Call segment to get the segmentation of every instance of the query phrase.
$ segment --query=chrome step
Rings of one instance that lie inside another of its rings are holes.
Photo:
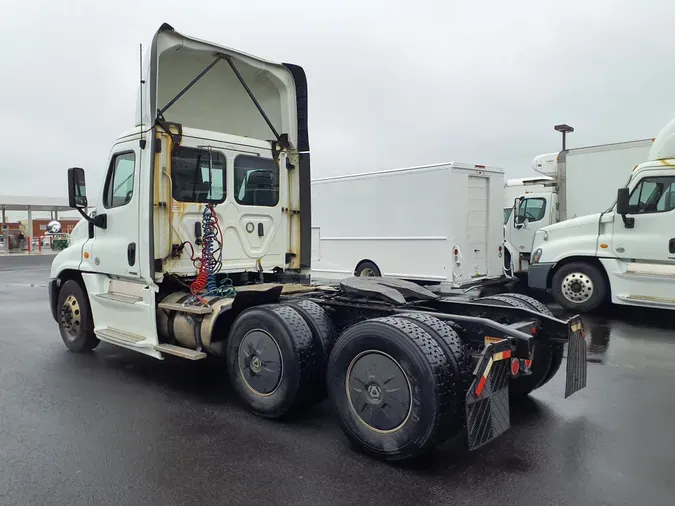
[[[208,306],[200,305],[184,305],[176,303],[164,302],[160,302],[158,305],[159,308],[164,310],[181,312],[204,315],[205,314],[209,314],[213,312],[213,308]]]
[[[96,336],[105,341],[109,341],[115,343],[137,346],[142,342],[146,340],[146,338],[142,336],[117,329],[108,327],[95,331]]]
[[[134,304],[143,300],[143,298],[137,296],[119,293],[113,292],[104,292],[106,293],[97,294],[96,297],[103,299],[112,300],[118,302],[130,304]]]
[[[205,353],[190,349],[170,344],[161,344],[154,346],[155,350],[160,352],[191,360],[198,360],[206,358],[207,356]]]

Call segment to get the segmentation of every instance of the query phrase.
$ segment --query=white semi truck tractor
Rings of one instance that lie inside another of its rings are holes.
[[[638,164],[634,166],[621,187],[614,186],[615,201],[607,206],[604,211],[583,215],[537,229],[533,240],[531,260],[528,273],[528,283],[531,288],[549,290],[559,304],[570,311],[581,312],[591,311],[607,301],[620,305],[675,310],[675,119],[665,126],[655,139],[646,141],[649,149]],[[595,194],[605,194],[612,189],[607,182],[590,180],[586,191],[590,199]],[[626,170],[625,163],[616,166],[618,171]]]
[[[107,162],[107,171],[93,212],[89,214],[84,169],[68,169],[69,204],[84,216],[72,233],[70,245],[53,259],[49,289],[51,310],[65,345],[73,352],[91,352],[101,341],[161,360],[168,356],[189,360],[220,359],[237,396],[254,414],[271,419],[287,417],[329,396],[346,436],[367,454],[390,462],[419,456],[466,427],[469,448],[474,449],[501,435],[509,426],[509,399],[527,394],[548,382],[563,364],[563,346],[568,343],[565,396],[586,386],[586,347],[580,317],[558,320],[534,299],[513,295],[489,297],[470,302],[442,298],[415,284],[385,277],[349,277],[334,287],[313,286],[309,280],[311,252],[310,169],[306,75],[300,66],[271,62],[178,33],[166,23],[156,32],[144,66],[136,125],[113,142]]]

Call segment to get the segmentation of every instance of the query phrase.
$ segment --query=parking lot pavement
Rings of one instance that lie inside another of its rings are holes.
[[[512,412],[512,428],[499,439],[469,454],[460,438],[447,443],[425,461],[414,466],[398,467],[383,464],[355,453],[346,442],[326,402],[300,421],[280,423],[255,418],[235,401],[219,362],[158,361],[102,343],[91,356],[66,352],[49,312],[45,286],[49,271],[48,259],[36,262],[31,258],[29,264],[0,265],[0,504],[214,504],[460,504],[571,504],[618,504],[671,505],[675,488],[675,433],[671,428],[675,412],[675,331],[668,322],[672,315],[616,310],[585,319],[591,342],[587,388],[563,400],[564,376],[563,372]]]

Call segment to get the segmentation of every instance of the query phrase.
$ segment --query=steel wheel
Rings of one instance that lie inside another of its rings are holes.
[[[374,271],[370,268],[366,268],[362,269],[359,276],[362,277],[374,277],[375,275]]]
[[[240,374],[246,386],[259,395],[268,396],[274,393],[280,385],[283,371],[283,360],[279,346],[272,336],[261,328],[249,331],[244,337],[239,347],[238,360]]]
[[[401,428],[409,418],[412,407],[412,389],[407,376],[397,361],[387,354],[376,350],[368,350],[357,355],[350,364],[347,372],[346,393],[352,409],[361,422],[373,430],[383,433],[392,433]]]
[[[61,306],[60,313],[60,322],[61,326],[66,332],[66,337],[69,342],[73,342],[80,335],[81,327],[81,310],[79,302],[73,295],[69,295]]]
[[[579,304],[588,301],[593,296],[594,290],[594,285],[592,280],[588,276],[581,272],[572,272],[564,277],[561,284],[561,289],[562,293],[566,299],[573,303]]]

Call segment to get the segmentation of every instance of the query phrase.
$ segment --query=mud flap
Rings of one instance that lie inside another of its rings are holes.
[[[568,323],[569,327],[569,336],[567,354],[566,383],[565,388],[565,399],[586,386],[587,378],[587,353],[584,329],[583,324],[580,317],[576,317]]]
[[[475,371],[475,379],[466,395],[466,413],[468,444],[469,450],[474,450],[491,441],[506,431],[510,426],[509,392],[510,366],[511,349],[508,344],[508,340],[503,340],[486,347]]]

